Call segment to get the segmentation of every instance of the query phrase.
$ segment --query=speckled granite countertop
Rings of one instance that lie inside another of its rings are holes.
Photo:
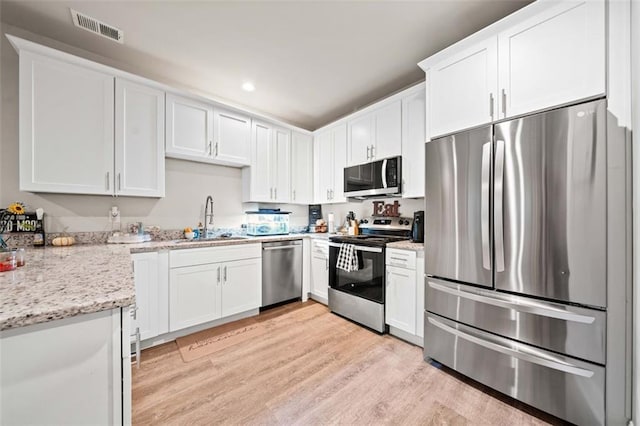
[[[129,306],[135,302],[135,290],[129,248],[121,245],[78,245],[69,247],[51,247],[26,249],[26,265],[15,270],[0,273],[0,330],[16,328],[119,307]]]
[[[76,245],[69,247],[26,248],[26,265],[15,270],[0,273],[0,330],[11,329],[119,307],[129,306],[135,302],[135,288],[133,278],[130,253],[150,252],[154,251],[258,243],[273,241],[282,241],[306,238],[328,238],[328,234],[294,234],[260,237],[243,237],[239,239],[199,241],[176,240],[160,241],[136,244],[114,244]]]
[[[403,241],[395,242],[387,244],[387,248],[391,248],[409,250],[411,250],[419,252],[424,251],[424,244],[422,243],[415,243],[409,240],[405,241]]]

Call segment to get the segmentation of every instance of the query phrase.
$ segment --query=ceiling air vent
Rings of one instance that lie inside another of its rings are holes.
[[[73,21],[76,26],[96,34],[110,39],[122,44],[123,42],[123,32],[116,28],[100,21],[71,9],[70,9]]]

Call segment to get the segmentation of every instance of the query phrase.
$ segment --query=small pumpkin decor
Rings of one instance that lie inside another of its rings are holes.
[[[74,244],[75,244],[75,238],[71,236],[65,235],[66,233],[66,228],[67,230],[66,226],[62,236],[55,237],[52,241],[52,245],[55,246],[70,246]]]

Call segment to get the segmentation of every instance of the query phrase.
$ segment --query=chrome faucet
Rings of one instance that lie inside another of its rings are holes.
[[[213,201],[212,196],[208,195],[205,202],[204,225],[204,238],[210,238],[213,233]]]

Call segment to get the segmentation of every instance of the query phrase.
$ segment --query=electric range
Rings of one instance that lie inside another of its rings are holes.
[[[359,226],[363,235],[342,235],[330,237],[329,248],[329,282],[328,303],[331,311],[381,333],[387,332],[384,313],[386,269],[385,265],[386,245],[393,242],[411,239],[412,219],[408,218],[369,217],[361,221]],[[357,270],[348,271],[338,267],[338,261],[340,250],[345,250],[347,244],[353,245],[353,255],[357,260]]]

